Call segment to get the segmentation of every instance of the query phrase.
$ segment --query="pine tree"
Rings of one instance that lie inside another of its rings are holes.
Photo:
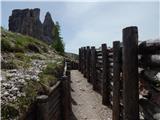
[[[56,26],[54,33],[55,33],[54,40],[52,46],[55,50],[61,54],[64,54],[64,44],[62,36],[61,38],[60,30],[60,26],[58,22],[57,21],[55,26]]]

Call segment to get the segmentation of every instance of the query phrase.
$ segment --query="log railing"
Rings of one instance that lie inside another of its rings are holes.
[[[72,69],[72,62],[65,60],[65,62],[64,71],[62,75],[59,79],[57,83],[51,89],[49,94],[47,95],[43,95],[37,96],[37,120],[62,120],[60,119],[66,120],[70,119],[71,107],[71,102],[70,85],[70,71],[68,71]]]
[[[119,119],[128,120],[138,120],[142,115],[138,113],[142,113],[141,112],[145,115],[143,117],[147,120],[154,120],[156,114],[156,118],[160,113],[160,106],[159,108],[160,102],[160,88],[154,86],[159,85],[160,87],[160,77],[156,79],[151,76],[147,73],[154,70],[154,74],[160,73],[160,41],[158,40],[148,43],[147,41],[143,42],[138,45],[138,31],[137,27],[128,27],[123,30],[123,42],[115,41],[113,43],[113,48],[108,48],[107,44],[102,44],[102,46],[97,49],[93,46],[89,47],[90,46],[79,48],[79,68],[80,72],[84,75],[91,84],[93,84],[93,90],[99,92],[102,96],[102,104],[106,105],[112,108],[113,112],[113,120],[121,120]],[[151,87],[152,89],[150,89],[157,98],[155,101],[153,97],[149,98],[142,94],[141,88],[142,90],[146,87],[144,83]],[[153,92],[153,89],[156,91],[157,92]],[[156,120],[160,119],[159,116]],[[155,83],[153,84],[147,84],[149,83]],[[143,96],[140,99],[139,96]],[[145,106],[146,103],[149,106]],[[141,72],[138,70],[141,69]],[[141,108],[139,111],[139,107]]]
[[[78,67],[78,63],[75,62],[68,59],[66,59],[64,63],[64,70],[61,71],[64,71],[60,73],[57,83],[52,87],[48,89],[51,89],[49,90],[50,92],[36,97],[36,101],[34,103],[34,107],[31,108],[27,113],[23,119],[26,120],[70,120],[71,110],[72,112],[71,101],[71,87],[70,85],[71,81],[70,70],[79,68]]]

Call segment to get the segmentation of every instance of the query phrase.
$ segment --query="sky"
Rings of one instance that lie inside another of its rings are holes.
[[[41,10],[40,15],[40,19],[42,23],[43,23],[46,12],[49,11],[51,14],[53,21],[58,21],[60,25],[61,29],[61,35],[63,38],[65,44],[65,48],[67,52],[78,53],[78,48],[85,46],[93,46],[100,47],[104,42],[108,46],[112,47],[113,41],[118,41],[116,40],[122,41],[122,29],[129,26],[137,26],[139,33],[139,40],[146,40],[151,39],[160,38],[160,7],[160,1],[131,1],[132,2],[126,1],[101,1],[99,2],[90,0],[86,2],[59,1],[61,2],[53,1],[42,1],[37,2],[28,0],[28,2],[20,1],[1,1],[1,18],[2,16],[1,22],[2,26],[8,29],[8,19],[11,14],[13,9],[38,8]]]

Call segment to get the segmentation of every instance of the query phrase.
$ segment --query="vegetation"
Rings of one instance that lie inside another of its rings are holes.
[[[54,37],[54,41],[52,45],[53,48],[58,52],[63,55],[64,53],[64,45],[63,40],[60,34],[60,26],[58,22],[56,22],[56,27],[54,32],[55,36]]]
[[[1,28],[2,37],[1,42],[1,51],[4,52],[22,52],[20,53],[29,52],[33,52],[37,53],[48,52],[48,46],[44,43],[41,41],[31,37],[19,34],[20,33],[16,33],[10,32]]]
[[[21,114],[23,115],[27,111],[30,106],[35,100],[37,95],[44,94],[46,94],[44,87],[45,86],[49,87],[54,85],[56,82],[58,78],[60,73],[62,73],[63,67],[63,61],[62,57],[55,53],[53,49],[52,49],[46,44],[41,41],[31,37],[19,34],[20,33],[14,33],[1,28],[1,48],[2,54],[1,67],[5,73],[8,69],[19,69],[24,68],[21,70],[25,69],[26,71],[30,69],[28,68],[31,67],[33,59],[42,60],[43,60],[46,66],[39,75],[39,81],[34,80],[30,80],[24,79],[26,83],[23,87],[21,91],[21,92],[26,94],[23,96],[19,97],[17,96],[15,101],[8,102],[4,104],[1,106],[2,112],[2,119],[5,120],[14,119],[18,119],[17,116],[21,116]],[[6,75],[7,80],[11,80],[9,76],[8,75],[8,79]]]
[[[37,95],[42,94],[48,94],[46,88],[46,87],[49,88],[49,87],[54,85],[58,79],[59,74],[61,74],[63,70],[63,66],[62,61],[54,61],[56,62],[51,62],[47,64],[47,67],[43,69],[43,71],[39,74],[40,80],[41,81],[38,81],[28,80],[27,83],[24,87],[22,91],[25,93],[25,96],[18,97],[16,101],[17,102],[12,102],[1,106],[2,108],[2,116],[4,120],[7,120],[12,118],[14,119],[21,114],[25,114],[30,106],[34,103],[35,100]]]
[[[56,82],[59,76],[60,73],[61,75],[63,68],[63,66],[62,61],[60,62],[51,62],[47,64],[47,66],[39,76],[40,77],[40,81],[41,83],[46,85],[49,86],[53,86]]]
[[[14,60],[11,60],[7,61],[2,61],[1,64],[1,69],[17,69],[18,67],[17,62]]]
[[[31,59],[35,59],[44,60],[46,59],[46,56],[42,54],[36,53],[32,55],[31,54]]]

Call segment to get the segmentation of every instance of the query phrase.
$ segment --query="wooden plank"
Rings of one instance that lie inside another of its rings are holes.
[[[139,101],[138,83],[138,28],[136,27],[128,27],[124,29],[123,30],[123,66],[123,79],[124,87],[123,85],[124,92],[123,90],[124,96],[124,119],[127,120],[139,120],[139,106],[138,99]]]
[[[36,100],[37,98],[37,111],[36,109],[37,114],[40,114],[38,115],[37,115],[37,119],[40,120],[48,120],[48,109],[49,111],[48,106],[48,96],[46,95],[40,95],[42,96],[37,96]]]
[[[107,45],[106,44],[102,44],[102,49],[103,63],[103,70],[102,75],[103,73],[102,89],[101,91],[102,95],[102,104],[104,105],[108,105],[109,107],[110,103],[109,96],[110,92],[109,87],[109,69],[108,71],[109,65],[108,56],[107,49]]]
[[[114,43],[113,41],[113,65],[114,63],[113,70],[113,111],[112,116],[113,120],[120,120],[120,67],[121,69],[120,59],[121,55],[120,57],[120,43],[119,41],[115,41]]]
[[[156,39],[158,40],[154,40],[150,41],[152,40],[148,41],[143,41],[143,42],[139,44],[139,54],[160,54],[160,40]]]
[[[90,48],[91,47],[87,46],[87,51],[86,55],[87,53],[86,57],[87,55],[86,62],[86,66],[87,72],[86,70],[86,75],[88,82],[91,82],[90,75],[90,60],[91,58],[90,57],[91,53]]]
[[[81,71],[81,48],[79,48],[79,65],[78,63],[79,67],[79,71]]]
[[[69,83],[68,76],[63,76],[62,79],[61,84],[62,82],[62,88],[61,86],[62,92],[61,96],[62,102],[62,111],[63,115],[62,113],[63,119],[64,120],[69,120],[70,115],[69,117],[70,114],[69,107],[70,102],[69,104],[69,98],[70,100],[69,95],[69,91],[70,93],[68,86],[68,81]]]
[[[92,46],[91,49],[91,80],[93,84],[93,90],[96,90],[97,86],[97,82],[96,69],[96,50],[94,46]]]
[[[55,94],[53,95],[55,96],[53,96],[48,99],[49,105],[49,109],[52,109],[52,106],[53,108],[56,101],[60,101],[61,97],[60,99],[60,91]]]
[[[160,55],[142,55],[140,59],[139,58],[139,62],[140,66],[147,69],[147,68],[154,69],[158,69],[158,67],[160,71]]]
[[[49,109],[49,117],[50,115],[55,113],[57,109],[61,109],[59,108],[60,106],[60,99],[56,101],[55,102],[52,107],[52,108]]]
[[[86,77],[87,69],[86,65],[88,64],[86,63],[87,61],[87,53],[86,55],[87,51],[87,49],[88,48],[84,47],[84,74],[83,72],[84,77]]]

